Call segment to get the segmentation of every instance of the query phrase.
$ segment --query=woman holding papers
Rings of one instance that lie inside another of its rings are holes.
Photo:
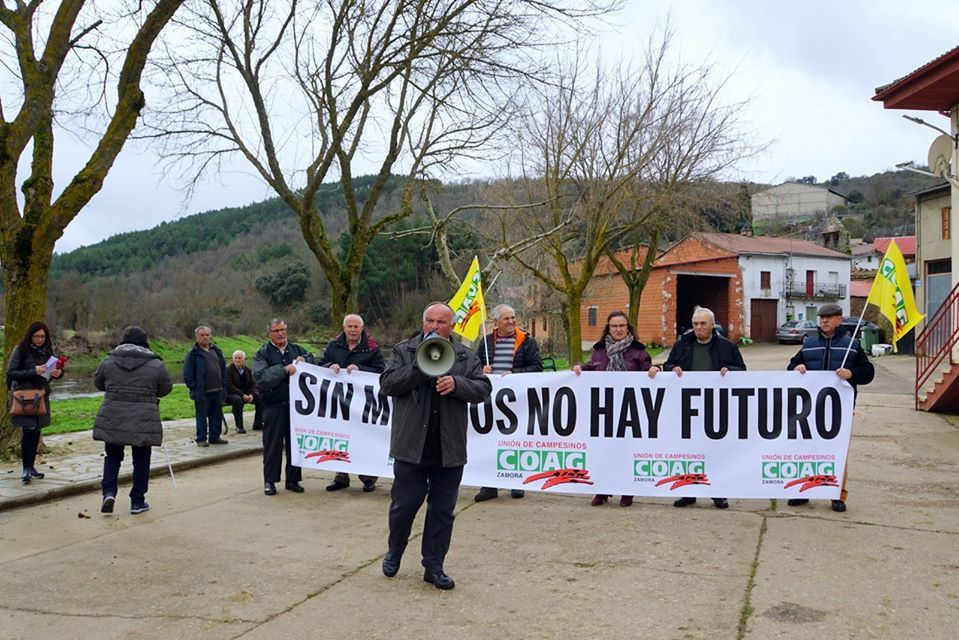
[[[584,365],[577,364],[573,366],[574,373],[579,376],[583,370],[592,371],[647,371],[651,365],[651,358],[643,344],[635,339],[635,330],[629,322],[624,311],[615,311],[610,313],[600,341],[594,344],[590,361]],[[606,503],[610,496],[605,494],[597,494],[590,503],[594,506],[600,506]],[[634,497],[625,495],[620,500],[620,507],[631,507]]]
[[[16,415],[11,411],[11,422],[22,429],[21,457],[23,469],[21,479],[23,483],[28,483],[33,479],[42,479],[45,475],[37,471],[34,465],[42,428],[50,425],[50,407],[49,402],[50,378],[59,378],[62,374],[62,369],[57,366],[57,359],[54,355],[48,327],[45,323],[37,321],[31,324],[24,337],[15,347],[9,358],[7,366],[7,380],[8,392],[14,389],[33,389],[44,390],[43,409],[32,415]]]

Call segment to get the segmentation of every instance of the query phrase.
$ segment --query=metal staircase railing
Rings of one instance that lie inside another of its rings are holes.
[[[915,346],[916,362],[915,405],[919,409],[919,393],[945,358],[949,357],[954,347],[959,341],[959,283],[956,284],[917,337]]]

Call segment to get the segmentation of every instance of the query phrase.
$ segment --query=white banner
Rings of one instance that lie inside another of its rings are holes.
[[[645,373],[625,372],[565,372],[490,376],[494,388],[489,402],[470,406],[468,457],[463,484],[567,493],[686,497],[838,499],[851,431],[854,396],[851,386],[831,372],[756,371],[727,373],[687,372],[681,377],[662,371],[652,381]],[[299,363],[289,386],[294,465],[392,478],[392,460],[389,455],[391,400],[379,392],[378,375],[361,372],[334,374],[328,369]]]

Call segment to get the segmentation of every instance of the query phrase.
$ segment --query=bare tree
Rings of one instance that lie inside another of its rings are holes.
[[[659,225],[675,215],[674,206],[687,185],[709,178],[732,164],[747,147],[737,135],[736,106],[719,104],[720,85],[710,82],[709,68],[672,65],[667,60],[672,33],[667,27],[658,39],[650,39],[640,69],[609,72],[598,65],[589,77],[576,61],[561,68],[557,82],[531,101],[539,108],[529,111],[516,135],[520,166],[528,192],[527,200],[549,200],[537,214],[518,217],[510,230],[527,236],[553,228],[565,217],[572,215],[572,223],[549,235],[535,251],[516,252],[511,256],[549,288],[560,294],[571,363],[582,358],[580,310],[584,293],[600,259],[630,238],[649,237],[654,251]],[[654,255],[636,262],[637,253],[629,266],[612,259],[636,295],[634,318]]]
[[[140,78],[154,41],[184,0],[156,0],[150,9],[133,2],[118,15],[107,16],[86,0],[64,0],[52,3],[39,0],[21,1],[0,5],[0,29],[6,32],[0,42],[0,75],[3,79],[0,119],[0,255],[5,295],[5,353],[9,354],[30,323],[45,316],[48,273],[55,244],[66,227],[101,188],[109,170],[134,127],[145,104]],[[53,167],[58,119],[81,115],[85,131],[98,141],[92,153],[70,182],[58,193],[54,186]],[[0,393],[4,418],[0,431],[0,448],[9,449],[17,439],[7,417],[5,385]],[[18,176],[18,166],[29,156],[27,176]],[[116,80],[116,96],[108,94],[108,82]],[[82,116],[101,114],[106,110],[106,117],[88,118]]]
[[[161,78],[175,96],[154,122],[153,135],[165,139],[165,156],[193,183],[232,154],[240,154],[297,215],[304,238],[331,285],[333,318],[356,309],[358,280],[363,259],[375,235],[412,212],[415,180],[455,172],[458,161],[488,155],[491,139],[499,133],[513,111],[517,82],[538,77],[542,68],[531,53],[535,43],[547,43],[550,25],[557,21],[570,23],[605,12],[619,1],[465,0],[211,0],[194,6],[177,22],[183,34],[168,48]],[[349,243],[342,252],[322,216],[323,183],[333,179],[345,202]],[[401,175],[399,205],[384,211],[377,208],[395,173]],[[372,181],[358,182],[357,173],[374,174]]]

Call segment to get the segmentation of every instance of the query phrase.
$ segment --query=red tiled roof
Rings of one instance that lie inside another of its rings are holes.
[[[850,285],[850,297],[868,297],[873,281],[871,280],[851,280]]]
[[[909,109],[945,112],[959,102],[959,46],[936,58],[905,76],[878,88],[872,99],[883,103],[885,109]]]
[[[738,254],[783,254],[841,258],[850,258],[846,254],[829,249],[805,240],[789,238],[764,236],[757,237],[720,233],[701,233],[696,235],[703,240],[720,248]]]
[[[862,243],[851,247],[851,254],[854,256],[862,256],[877,252],[874,245],[869,243]]]
[[[916,252],[916,236],[904,236],[891,238],[888,237],[875,239],[873,245],[878,253],[885,254],[891,240],[895,240],[896,244],[904,256],[915,256]]]

